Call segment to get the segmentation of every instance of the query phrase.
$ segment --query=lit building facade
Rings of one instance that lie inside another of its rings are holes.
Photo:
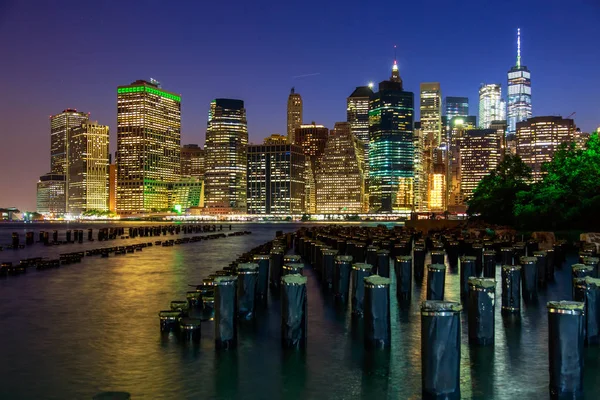
[[[421,128],[426,136],[433,136],[435,142],[437,147],[442,141],[442,126],[441,122],[442,112],[442,103],[441,90],[439,82],[433,82],[429,83],[421,83],[420,88],[420,106]]]
[[[351,124],[347,122],[337,122],[328,140],[315,175],[316,187],[316,212],[320,214],[356,214],[366,212],[368,208],[368,201],[365,190],[365,159],[363,142],[352,134]]]
[[[115,213],[117,212],[117,171],[116,164],[112,163],[109,166],[109,211]]]
[[[369,105],[373,92],[369,86],[361,86],[356,88],[353,92],[347,99],[347,122],[350,123],[350,127],[351,133],[363,143],[364,154],[368,156],[369,140]],[[365,166],[368,167],[368,162]]]
[[[526,164],[532,169],[532,177],[533,181],[538,181],[543,178],[542,165],[551,161],[554,154],[560,145],[565,142],[569,142],[573,141],[576,128],[573,119],[564,119],[558,116],[541,116],[531,118],[525,121],[517,122],[516,143],[516,153],[522,160]]]
[[[66,189],[65,175],[48,173],[48,174],[41,176],[37,184],[37,205],[36,209],[38,213],[48,215],[62,215],[66,213],[66,204],[65,187]]]
[[[318,125],[313,122],[310,124],[304,124],[295,129],[294,143],[302,148],[303,152],[306,157],[305,176],[305,211],[308,213],[316,213],[316,187],[315,174],[318,168],[318,164],[325,148],[329,134],[329,130],[322,125]]]
[[[76,128],[89,119],[89,113],[78,112],[76,109],[66,109],[61,113],[57,114],[50,117],[51,133],[51,166],[50,170],[51,174],[57,174],[66,175],[68,166],[68,148],[70,140],[70,134],[73,128]]]
[[[205,205],[207,213],[216,214],[245,213],[247,209],[247,155],[248,135],[246,115],[243,100],[227,99],[216,99],[211,102],[205,144],[206,163],[205,180]]]
[[[440,163],[434,163],[428,178],[428,207],[430,212],[442,212],[446,210],[446,178],[445,165]]]
[[[296,129],[302,124],[303,120],[303,105],[301,95],[295,92],[295,88],[292,88],[290,94],[288,98],[287,107],[287,137],[289,143],[294,143],[295,133]]]
[[[305,156],[301,146],[286,143],[287,140],[274,143],[267,139],[263,145],[249,145],[247,153],[247,170],[248,182],[247,186],[248,214],[259,214],[268,215],[272,214],[295,215],[303,213],[305,209]]]
[[[118,212],[124,214],[144,213],[169,209],[169,185],[180,179],[181,169],[180,155],[181,99],[179,95],[161,89],[156,81],[137,80],[130,85],[118,87],[117,94],[118,107],[117,114],[117,151],[116,155],[117,173],[117,202]]]
[[[396,61],[394,63],[390,80],[380,82],[378,92],[374,94],[370,102],[369,113],[370,136],[369,155],[369,182],[370,212],[411,212],[414,205],[414,195],[413,191],[414,179],[414,145],[413,140],[414,94],[403,90],[403,86]]]
[[[449,138],[449,151],[447,159],[446,172],[447,209],[452,212],[462,212],[466,211],[464,197],[461,188],[461,174],[460,155],[461,141],[468,131],[477,128],[476,122],[477,118],[474,116],[469,116],[465,117],[453,117],[449,122],[450,129]]]
[[[494,130],[490,129],[473,129],[465,131],[460,140],[459,148],[460,186],[463,198],[466,202],[470,198],[480,181],[488,174],[495,170],[500,160],[500,139]]]
[[[420,212],[427,211],[428,183],[427,179],[428,177],[427,171],[425,167],[426,162],[425,157],[425,139],[419,120],[414,125],[413,145],[414,147],[413,163],[414,175],[414,207],[415,211]]]
[[[184,178],[176,182],[169,185],[169,208],[174,211],[179,212],[195,207],[201,207],[203,204],[203,181],[197,178]]]
[[[502,97],[501,88],[501,84],[482,84],[479,90],[479,128],[486,129],[490,128],[492,121],[501,120],[506,120],[506,104]]]
[[[532,117],[531,88],[531,74],[527,67],[521,64],[520,28],[518,29],[517,50],[517,56],[516,65],[511,68],[508,72],[508,84],[507,88],[508,92],[507,115],[508,131],[511,135],[516,133],[516,124]]]
[[[469,101],[467,97],[456,97],[446,96],[445,99],[445,114],[449,120],[454,117],[467,117],[469,114]]]
[[[196,178],[200,180],[204,180],[205,162],[205,154],[203,149],[196,144],[187,144],[181,147],[181,178]]]
[[[109,204],[109,127],[88,121],[71,130],[68,151],[68,166],[66,178],[67,212],[73,215],[78,215],[84,212],[93,210],[102,211],[108,211]]]

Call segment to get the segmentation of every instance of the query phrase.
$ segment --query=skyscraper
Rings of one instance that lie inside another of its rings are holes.
[[[531,76],[530,72],[526,66],[521,65],[521,53],[520,30],[518,28],[517,37],[517,55],[516,64],[508,72],[508,108],[507,112],[508,116],[508,133],[513,135],[516,131],[516,123],[526,120],[532,116],[531,94]]]
[[[573,119],[564,119],[558,116],[541,116],[531,118],[517,123],[516,142],[516,153],[532,170],[532,175],[533,181],[538,181],[543,178],[542,165],[551,161],[554,154],[560,145],[565,142],[573,141],[576,127]]]
[[[433,136],[435,142],[435,146],[439,146],[442,142],[441,107],[441,91],[439,82],[433,82],[429,83],[421,83],[420,88],[420,106],[421,128],[425,136]]]
[[[428,185],[427,179],[428,177],[427,171],[425,165],[425,138],[422,131],[420,121],[416,121],[414,125],[413,145],[414,149],[413,161],[414,179],[414,210],[420,212],[427,211]]]
[[[460,159],[459,163],[460,167],[460,187],[463,200],[469,200],[480,181],[497,167],[500,157],[500,139],[497,135],[496,131],[489,129],[473,129],[466,130],[460,140]]]
[[[295,88],[292,88],[290,94],[288,98],[287,109],[287,135],[289,143],[293,143],[295,131],[302,123],[303,119],[303,105],[301,95],[295,92]]]
[[[87,121],[71,130],[68,148],[68,166],[66,180],[67,212],[74,215],[93,210],[102,211],[107,211],[109,206],[108,202],[109,196],[109,127],[92,122]]]
[[[246,115],[243,100],[227,99],[216,99],[211,102],[206,135],[205,149],[206,157],[205,186],[205,205],[208,212],[214,214],[243,213],[247,212],[247,199],[246,195],[247,187],[247,153],[248,135]]]
[[[368,211],[368,202],[365,191],[365,162],[363,142],[351,133],[351,124],[347,122],[337,122],[328,140],[315,175],[316,185],[316,212],[322,214],[345,214],[350,213],[357,214]]]
[[[361,86],[356,88],[353,92],[347,99],[347,120],[350,124],[351,133],[357,138],[363,142],[364,153],[368,155],[369,141],[369,102],[373,92],[369,86]]]
[[[450,129],[449,138],[449,151],[447,156],[446,175],[446,203],[449,211],[463,213],[466,211],[464,196],[461,190],[461,175],[460,152],[462,143],[462,139],[466,136],[468,131],[476,129],[476,122],[477,118],[474,116],[469,116],[465,117],[453,117],[449,122]]]
[[[479,127],[483,129],[488,129],[493,121],[506,119],[506,105],[502,97],[500,84],[482,84],[479,90]]]
[[[301,147],[297,145],[287,143],[287,137],[278,134],[280,140],[276,140],[272,137],[266,139],[264,144],[248,146],[247,161],[247,170],[248,182],[247,186],[248,214],[270,214],[297,215],[303,213],[305,208],[305,189],[304,185],[305,173],[305,156]]]
[[[294,138],[294,143],[301,146],[306,157],[305,162],[305,191],[306,195],[305,204],[306,212],[311,213],[316,213],[316,185],[315,176],[320,158],[324,151],[327,141],[329,133],[328,129],[322,125],[318,125],[314,122],[311,124],[303,124],[296,128]]]
[[[68,163],[68,149],[70,134],[72,129],[80,126],[83,122],[87,121],[89,117],[88,113],[79,112],[74,109],[66,109],[61,113],[57,114],[50,117],[51,131],[51,163],[50,174],[57,174],[66,175]]]
[[[413,126],[414,102],[414,94],[403,90],[403,85],[396,61],[394,61],[390,80],[380,82],[378,90],[371,99],[369,110],[370,134],[369,163],[369,176],[370,212],[406,212],[412,210],[414,203],[413,193],[414,175],[413,167],[414,159]]]
[[[449,122],[452,117],[467,117],[469,114],[469,101],[467,97],[453,97],[447,96],[445,99],[445,114]]]
[[[165,210],[169,208],[169,186],[180,178],[180,155],[181,99],[179,95],[163,90],[156,81],[138,80],[129,85],[118,87],[117,94],[118,105],[117,116],[117,150],[116,154],[117,172],[117,205],[119,213],[130,214]]]

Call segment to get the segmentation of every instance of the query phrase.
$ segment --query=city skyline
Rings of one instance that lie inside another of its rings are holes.
[[[111,128],[111,154],[116,150],[116,87],[138,79],[156,78],[173,92],[182,94],[182,142],[203,144],[206,124],[205,111],[212,99],[220,97],[240,98],[245,102],[248,112],[249,142],[258,143],[272,133],[286,134],[286,100],[290,87],[295,87],[304,99],[304,123],[314,121],[331,129],[336,121],[345,121],[346,99],[355,87],[387,78],[393,57],[393,45],[397,44],[400,70],[406,90],[417,93],[421,82],[440,81],[445,96],[466,96],[475,110],[478,87],[481,82],[501,82],[506,94],[506,70],[514,65],[515,31],[519,26],[528,39],[523,45],[528,67],[536,72],[533,80],[535,115],[568,115],[575,111],[575,123],[585,131],[592,131],[598,126],[597,105],[592,93],[598,79],[588,68],[600,62],[600,55],[585,46],[585,39],[597,36],[598,27],[591,23],[600,12],[596,4],[581,2],[577,9],[539,2],[523,5],[526,18],[511,20],[492,15],[504,8],[505,4],[488,7],[484,18],[477,20],[476,16],[483,13],[483,6],[473,3],[469,13],[475,20],[459,33],[469,36],[469,45],[478,50],[485,39],[477,36],[477,31],[485,27],[496,31],[493,39],[485,38],[493,51],[482,53],[474,63],[440,63],[440,59],[458,59],[455,49],[440,53],[435,57],[419,48],[425,40],[414,37],[404,38],[390,26],[368,34],[349,49],[344,45],[343,31],[338,33],[326,21],[335,14],[341,27],[343,19],[375,17],[379,13],[360,6],[343,9],[319,7],[315,23],[324,22],[314,31],[301,35],[289,33],[259,43],[253,35],[242,39],[240,44],[210,43],[202,37],[214,24],[201,28],[187,28],[198,43],[185,38],[179,40],[171,50],[165,44],[180,34],[170,33],[153,44],[155,52],[121,64],[116,59],[126,51],[133,55],[145,53],[150,48],[132,48],[132,40],[143,37],[135,33],[136,23],[125,29],[128,39],[119,44],[102,34],[125,13],[132,12],[149,15],[150,11],[126,5],[117,13],[102,7],[90,14],[89,5],[76,5],[61,11],[63,18],[76,17],[70,29],[56,29],[51,17],[59,11],[44,4],[30,11],[15,2],[1,12],[0,31],[16,39],[6,42],[8,84],[1,103],[4,145],[0,155],[5,168],[24,159],[30,160],[28,164],[1,178],[0,187],[12,189],[2,195],[2,204],[32,210],[35,206],[35,181],[47,169],[49,141],[47,117],[68,108],[91,113],[91,118]],[[229,15],[229,20],[218,20],[233,29],[228,37],[260,25],[260,21],[277,17],[272,28],[250,29],[261,37],[288,24],[286,10],[276,7],[261,14],[254,12]],[[459,13],[440,2],[432,17],[443,21],[438,30],[451,25],[451,15]],[[172,28],[188,24],[189,6],[180,9],[164,10],[178,22],[166,22]],[[565,14],[574,15],[582,22],[580,30],[556,29],[548,20],[561,24]],[[74,45],[58,58],[47,44],[68,40]],[[208,67],[202,66],[203,52],[214,49],[214,62]],[[421,5],[394,6],[397,11],[423,12]],[[52,61],[49,68],[39,69],[31,56]],[[294,18],[300,20],[313,13],[308,3]],[[555,56],[562,51],[576,52],[576,61]],[[89,54],[105,55],[104,59],[87,60]],[[197,45],[199,50],[195,56],[185,55]],[[387,15],[381,23],[398,20]],[[548,55],[549,42],[554,44],[554,51]],[[23,145],[26,137],[35,145]],[[33,30],[23,31],[23,26],[33,26]],[[320,44],[323,34],[328,40]],[[280,45],[290,39],[288,47]]]

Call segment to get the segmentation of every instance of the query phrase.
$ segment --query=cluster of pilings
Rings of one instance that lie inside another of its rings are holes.
[[[206,240],[212,240],[234,236],[241,236],[251,234],[249,231],[238,231],[227,234],[223,233],[214,233],[206,235],[164,240],[159,240],[153,243],[152,242],[140,243],[124,246],[102,247],[85,251],[65,253],[60,254],[58,259],[52,259],[40,257],[27,258],[19,261],[19,265],[11,262],[2,262],[0,265],[0,278],[25,274],[28,268],[34,268],[38,270],[56,269],[63,265],[67,265],[81,262],[84,256],[100,256],[104,258],[114,255],[124,255],[141,251],[145,248],[155,245],[166,247],[189,243],[194,243]],[[174,233],[192,233],[201,230],[201,226],[192,225],[188,226],[184,225],[178,229],[173,229]],[[166,229],[164,226],[160,226],[155,230],[144,230],[143,236],[149,232],[156,232],[158,236],[163,233],[163,228],[165,228],[165,232],[170,233],[172,229]],[[213,231],[212,227],[208,226],[207,232]],[[140,232],[136,233],[134,237],[138,237]],[[99,232],[104,231],[101,228]]]
[[[99,228],[94,236],[94,228],[87,229],[87,235],[84,234],[84,230],[66,230],[62,238],[58,230],[38,232],[38,243],[49,246],[56,245],[63,245],[77,243],[83,243],[85,235],[88,241],[107,241],[119,239],[126,239],[144,237],[151,237],[182,234],[190,234],[223,231],[223,225],[209,224],[172,224],[165,225],[134,227],[127,228],[123,227]],[[24,233],[25,243],[21,243],[21,235],[17,232],[13,232],[11,242],[6,248],[9,249],[22,249],[35,243],[35,233],[31,231]],[[233,227],[229,225],[229,231]]]
[[[545,250],[540,250],[537,241],[518,242],[511,240],[477,239],[466,237],[459,233],[433,234],[428,236],[402,229],[326,226],[298,230],[295,237],[296,250],[313,268],[324,289],[331,289],[337,305],[344,305],[351,299],[353,318],[363,318],[365,348],[390,347],[390,285],[394,285],[399,309],[410,305],[413,281],[420,286],[426,277],[427,300],[421,304],[423,398],[460,398],[461,311],[466,309],[469,344],[473,346],[493,346],[495,333],[495,298],[497,269],[502,279],[502,313],[512,318],[520,316],[521,297],[526,301],[537,299],[539,290],[545,290],[548,282],[555,280],[555,268],[561,268],[565,260],[566,244],[560,241]],[[584,248],[579,255],[581,264],[573,265],[573,301],[548,302],[550,386],[551,397],[580,396],[583,385],[583,345],[597,344],[600,339],[600,281],[598,277],[599,259],[592,248]],[[447,266],[449,273],[460,273],[460,298],[449,301],[445,295]],[[426,254],[432,260],[426,265]],[[391,256],[393,273],[389,272]]]
[[[169,310],[159,311],[160,330],[163,335],[175,334],[182,341],[199,342],[201,335],[201,323],[205,321],[214,321],[214,329],[215,347],[219,349],[231,349],[237,346],[238,321],[254,320],[257,308],[266,306],[270,282],[272,292],[278,290],[269,276],[281,276],[285,255],[292,245],[292,235],[278,232],[278,237],[241,255],[227,266],[204,278],[201,284],[195,285],[195,290],[186,292],[186,300],[175,300],[171,302]],[[297,325],[282,332],[282,340],[287,337],[290,346],[304,346],[306,337],[304,328],[304,340],[296,335]],[[292,278],[302,281],[303,277],[298,274],[291,274],[286,278],[290,282],[281,284],[281,294],[287,293],[284,288],[292,290],[298,286]],[[245,234],[241,232],[234,235]],[[307,310],[303,309],[305,316]]]

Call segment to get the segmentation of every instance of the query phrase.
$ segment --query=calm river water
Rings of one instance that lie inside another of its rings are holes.
[[[173,338],[161,339],[157,312],[168,308],[170,300],[183,299],[190,286],[201,283],[202,278],[227,265],[239,254],[274,238],[276,230],[293,231],[301,224],[233,224],[233,231],[250,230],[252,235],[226,238],[171,247],[152,247],[140,252],[110,258],[85,257],[82,262],[47,271],[30,270],[26,275],[0,280],[0,399],[91,399],[98,391],[129,391],[134,399],[417,399],[421,397],[420,324],[419,303],[425,296],[425,286],[413,285],[412,306],[407,312],[398,310],[392,289],[392,346],[390,351],[365,353],[358,330],[353,327],[349,312],[336,311],[330,296],[322,292],[312,271],[308,269],[308,347],[304,353],[283,353],[280,346],[280,309],[277,300],[271,300],[267,311],[259,313],[255,322],[240,324],[238,348],[233,351],[215,352],[212,322],[203,323],[200,345],[184,345]],[[539,399],[548,397],[547,300],[570,299],[569,265],[575,262],[574,255],[557,274],[557,281],[542,292],[537,304],[524,304],[520,320],[503,319],[499,307],[501,286],[497,286],[496,340],[494,347],[469,348],[464,314],[461,368],[461,389],[463,398],[492,399]],[[12,261],[35,256],[57,256],[61,253],[99,247],[124,245],[135,241],[124,240],[102,243],[84,240],[83,244],[44,247],[37,243],[24,250],[5,250],[0,253],[0,261]],[[597,348],[586,349],[585,398],[596,398],[600,392],[600,354]],[[25,228],[37,231],[59,229],[63,238],[65,229],[85,229],[83,225],[6,225],[0,225],[0,245],[9,244],[11,231],[20,232],[23,243]],[[446,294],[448,299],[459,299],[458,275],[448,272]],[[157,238],[142,238],[140,242],[153,241]]]

